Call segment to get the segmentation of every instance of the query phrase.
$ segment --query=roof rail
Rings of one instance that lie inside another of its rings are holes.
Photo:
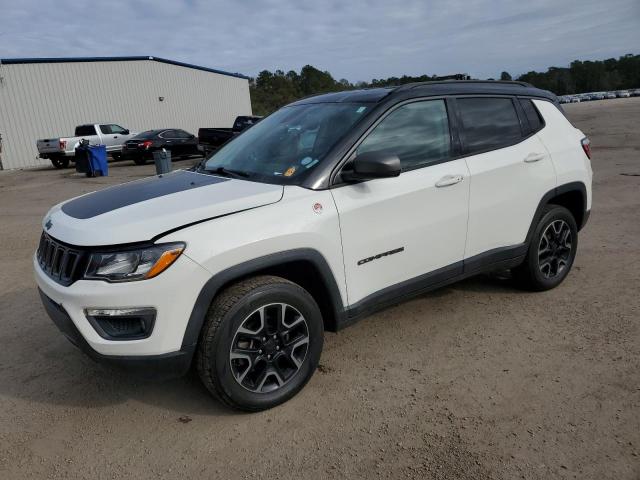
[[[503,84],[533,88],[533,86],[529,83],[521,81],[513,81],[491,80],[437,80],[435,81],[417,82],[404,84],[396,88],[396,91],[399,91],[411,89],[422,86],[442,84],[472,84],[476,83],[483,84]]]

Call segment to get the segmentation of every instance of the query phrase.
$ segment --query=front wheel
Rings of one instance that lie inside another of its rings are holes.
[[[63,157],[54,157],[50,159],[50,160],[53,165],[56,169],[63,169],[68,168],[69,164],[70,163],[69,158]]]
[[[565,279],[571,269],[576,255],[578,242],[576,221],[570,211],[562,206],[554,205],[547,205],[534,231],[525,260],[522,265],[512,270],[514,278],[519,285],[529,290],[538,291],[548,290],[556,287]]]
[[[198,348],[196,360],[199,375],[207,389],[217,398],[233,408],[249,411],[257,411],[271,408],[288,400],[301,390],[313,374],[318,364],[323,344],[323,324],[320,311],[313,297],[300,286],[282,278],[271,276],[259,276],[242,281],[229,287],[216,298],[209,309]]]

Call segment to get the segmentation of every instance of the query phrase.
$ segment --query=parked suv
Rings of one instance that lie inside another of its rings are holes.
[[[511,269],[515,281],[524,288],[541,292],[555,287],[566,278],[575,259],[579,231],[587,221],[591,206],[590,141],[565,118],[554,95],[522,83],[453,81],[334,93],[303,99],[277,111],[211,155],[195,171],[179,171],[101,190],[57,205],[44,217],[41,241],[33,262],[44,308],[65,335],[93,358],[156,374],[183,375],[193,363],[211,394],[232,407],[253,411],[269,408],[288,400],[304,386],[317,367],[323,344],[323,330],[336,331],[376,310],[462,278],[499,269]]]

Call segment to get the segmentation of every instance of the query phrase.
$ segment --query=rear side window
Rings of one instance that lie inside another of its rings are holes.
[[[433,100],[412,103],[402,106],[384,118],[366,138],[357,149],[358,154],[373,151],[387,151],[397,155],[400,159],[403,170],[409,170],[448,159],[451,153],[451,144],[446,106],[444,100]]]
[[[182,139],[186,139],[190,138],[190,134],[182,130],[175,130],[174,132],[175,138]]]
[[[166,130],[159,135],[160,138],[169,139],[176,138],[175,131],[173,130]]]
[[[95,127],[92,125],[80,125],[82,126],[77,126],[75,130],[75,136],[89,136],[96,135]]]
[[[542,120],[539,113],[536,108],[531,99],[520,99],[521,106],[522,106],[528,121],[531,132],[536,132],[542,128],[543,124]]]
[[[512,100],[508,98],[465,98],[456,100],[461,118],[464,137],[465,149],[466,153],[472,153],[500,148],[517,142],[523,137],[518,116]]]

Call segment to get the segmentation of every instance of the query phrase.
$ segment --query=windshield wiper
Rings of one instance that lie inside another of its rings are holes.
[[[204,169],[205,172],[229,176],[243,178],[248,178],[250,175],[246,172],[237,170],[229,169],[221,166],[214,169]]]

